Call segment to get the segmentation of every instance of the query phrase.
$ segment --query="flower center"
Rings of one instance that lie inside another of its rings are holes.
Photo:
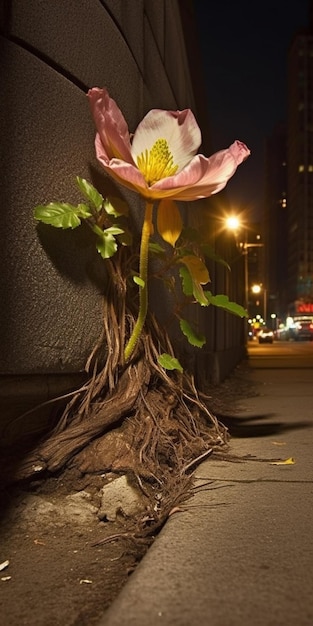
[[[137,157],[137,161],[138,169],[140,170],[149,186],[164,178],[174,175],[178,169],[178,165],[174,165],[173,160],[173,156],[169,149],[168,143],[166,139],[158,139],[152,147],[150,151],[146,150]]]

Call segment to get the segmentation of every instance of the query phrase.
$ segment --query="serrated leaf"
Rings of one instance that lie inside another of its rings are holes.
[[[187,296],[191,297],[193,294],[193,284],[191,276],[187,268],[182,266],[179,270],[179,274],[181,278],[182,282],[182,287],[183,293]]]
[[[222,294],[213,296],[211,292],[204,291],[205,295],[209,303],[213,305],[221,308],[242,318],[244,317],[248,317],[248,313],[244,307],[236,303],[229,300],[228,296]]]
[[[201,334],[197,334],[191,326],[187,320],[181,319],[180,320],[180,326],[181,330],[191,345],[201,348],[206,342],[206,338]]]
[[[204,292],[201,285],[200,284],[193,281],[193,295],[197,302],[202,306],[208,306],[208,301]]]
[[[76,181],[81,191],[85,196],[93,205],[97,211],[101,210],[104,200],[103,196],[99,193],[95,187],[85,179],[77,176]]]
[[[46,205],[37,205],[34,210],[34,215],[35,219],[58,228],[68,229],[69,228],[73,229],[77,227],[81,224],[81,220],[92,216],[89,208],[87,205],[81,204],[75,206],[69,203],[57,202],[52,202]]]
[[[100,254],[104,259],[112,257],[116,252],[118,247],[115,238],[112,234],[109,234],[105,231],[103,231],[101,237],[100,234],[97,238],[97,241],[96,245],[97,249]]]
[[[170,370],[177,370],[182,373],[183,369],[177,358],[174,357],[169,354],[165,353],[163,353],[158,357],[158,361],[159,365],[165,369]]]
[[[192,287],[192,294],[196,300],[202,306],[207,306],[208,302],[202,287],[201,285],[204,284],[210,280],[209,273],[204,263],[197,256],[189,255],[179,259],[179,262],[185,265],[190,276]],[[188,277],[183,272],[183,290],[186,295],[191,295],[190,290],[190,282],[188,282]]]
[[[164,241],[165,241],[174,247],[182,231],[183,223],[179,209],[175,201],[165,198],[160,201],[157,210],[157,229]]]
[[[104,208],[107,214],[116,217],[123,216],[121,215],[127,216],[129,212],[129,209],[127,203],[123,200],[117,197],[109,197],[111,198],[107,198],[104,202]]]
[[[183,263],[187,268],[194,281],[200,284],[205,284],[209,282],[210,278],[208,270],[206,266],[203,262],[198,256],[192,255],[188,255],[179,259],[181,263]]]
[[[85,218],[91,217],[91,213],[90,208],[85,204],[81,203],[77,205],[76,209],[77,213],[82,219],[87,219]]]
[[[136,284],[142,288],[144,288],[145,284],[144,280],[141,277],[137,276],[133,276],[133,280]]]

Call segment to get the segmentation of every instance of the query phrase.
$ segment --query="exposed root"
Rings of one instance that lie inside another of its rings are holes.
[[[162,490],[163,516],[154,516],[154,523],[158,522],[173,505],[173,494],[186,489],[192,471],[199,462],[211,454],[212,450],[225,446],[228,438],[227,429],[221,425],[208,408],[208,399],[197,391],[192,377],[186,373],[181,374],[175,371],[169,375],[158,363],[158,356],[161,352],[174,353],[168,335],[151,315],[146,322],[146,332],[142,334],[131,362],[125,365],[123,354],[125,335],[129,335],[135,321],[131,313],[125,314],[125,285],[119,269],[114,267],[115,274],[109,285],[114,284],[115,296],[110,299],[110,293],[105,297],[103,335],[89,357],[87,364],[89,379],[76,393],[71,395],[54,430],[30,453],[23,459],[11,478],[15,480],[26,479],[45,471],[49,473],[59,472],[67,466],[76,467],[82,473],[127,472],[135,476],[144,494],[150,494],[152,487]]]

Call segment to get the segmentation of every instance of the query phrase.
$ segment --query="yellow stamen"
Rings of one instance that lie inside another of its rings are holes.
[[[140,170],[149,186],[164,178],[174,175],[178,169],[178,165],[174,165],[173,160],[173,156],[169,149],[168,143],[166,139],[158,139],[152,147],[150,151],[146,150],[137,157],[137,163],[139,170]]]

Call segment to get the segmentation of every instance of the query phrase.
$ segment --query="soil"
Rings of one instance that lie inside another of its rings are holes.
[[[137,536],[138,516],[125,513],[121,508],[117,508],[115,518],[110,515],[110,522],[101,512],[101,495],[103,486],[117,476],[93,474],[82,475],[74,469],[66,469],[57,476],[43,478],[5,487],[2,492],[0,532],[1,538],[0,561],[0,622],[8,626],[91,626],[98,623],[108,607],[116,597],[148,549],[159,529],[144,539]],[[242,363],[224,383],[207,391],[212,399],[210,410],[222,421],[224,416],[231,434],[231,418],[239,408],[240,398],[255,395],[255,391],[249,382],[246,364]],[[140,516],[147,515],[143,507]],[[186,491],[186,498],[191,496]]]

